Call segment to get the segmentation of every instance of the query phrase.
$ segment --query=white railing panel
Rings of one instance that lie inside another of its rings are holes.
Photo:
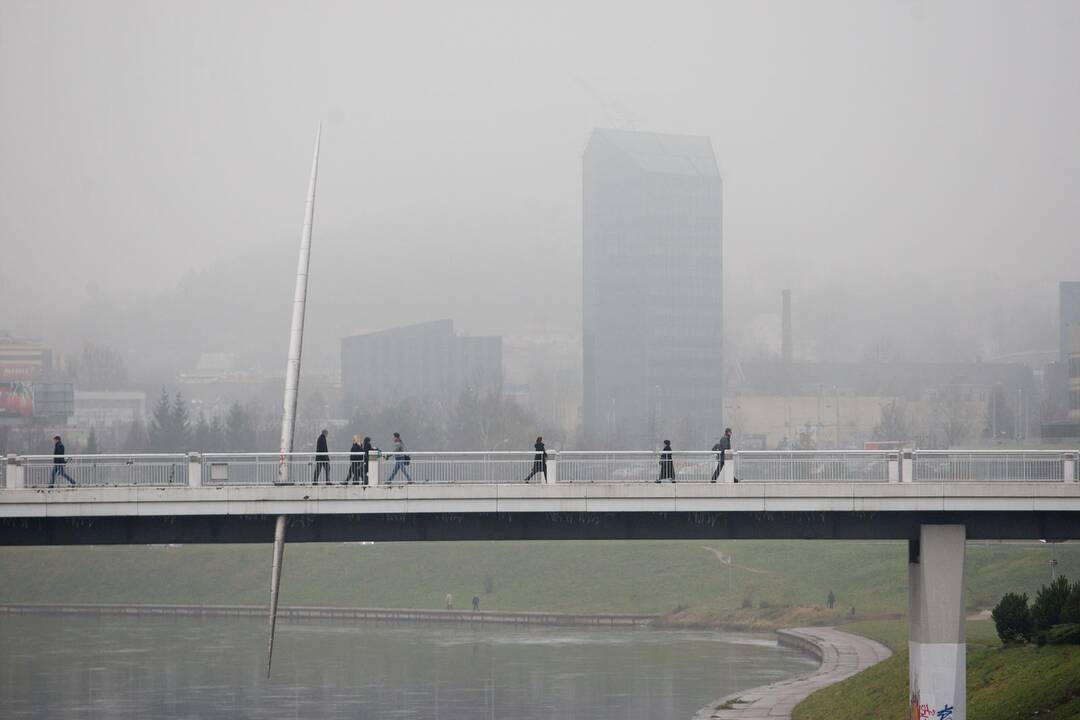
[[[739,451],[736,455],[735,477],[741,482],[878,482],[887,483],[889,479],[889,451]]]
[[[951,450],[947,451],[915,451],[913,455],[913,481],[918,482],[976,482],[1015,481],[1064,482],[1064,453],[1057,451],[1018,450],[1014,451],[975,451]]]
[[[609,452],[567,451],[558,454],[558,483],[640,483],[661,481],[660,451],[613,451]],[[710,482],[718,465],[718,454],[710,451],[673,451],[672,460],[675,482]],[[732,462],[731,453],[727,454],[726,462]],[[670,478],[664,478],[662,482],[671,482]]]
[[[53,456],[23,456],[25,486],[29,488],[66,487],[149,486],[183,486],[188,484],[188,456],[181,454],[147,454],[143,455],[69,455],[63,465],[56,465]]]

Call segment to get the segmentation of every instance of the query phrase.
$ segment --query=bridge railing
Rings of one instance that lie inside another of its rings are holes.
[[[605,452],[583,451],[562,451],[557,454],[557,481],[563,483],[631,483],[656,482],[661,480],[660,451],[613,451]],[[672,468],[675,482],[710,482],[718,464],[718,454],[710,451],[672,451]],[[733,462],[730,452],[725,462]],[[663,482],[670,482],[671,478],[664,478]]]
[[[888,451],[739,451],[736,456],[735,477],[741,482],[878,482],[885,483],[890,481],[890,455],[896,455]]]
[[[1075,453],[1052,450],[965,450],[931,451],[919,450],[912,453],[912,478],[914,482],[1025,481],[1056,482],[1067,481],[1066,471],[1071,469],[1072,480],[1076,481],[1076,463],[1068,461]]]
[[[407,452],[408,462],[398,455],[379,452],[369,453],[368,480],[370,484],[405,483],[454,484],[523,483],[534,467],[534,452]],[[331,452],[323,468],[315,453],[208,453],[201,456],[203,485],[269,485],[281,483],[310,484],[314,482],[338,484],[361,484],[363,474],[363,456],[344,452]],[[542,482],[545,474],[537,472],[534,482]]]
[[[185,486],[189,484],[188,473],[189,460],[186,454],[176,454],[98,455],[67,455],[65,464],[57,465],[52,455],[28,455],[20,456],[24,486],[32,488],[57,487],[148,486]]]

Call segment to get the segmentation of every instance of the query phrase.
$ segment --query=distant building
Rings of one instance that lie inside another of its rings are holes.
[[[359,404],[384,407],[402,400],[454,402],[467,387],[483,393],[500,394],[503,386],[501,337],[475,337],[455,335],[452,320],[445,319],[343,338],[341,342],[341,369],[342,389],[347,413]]]
[[[49,423],[63,424],[73,411],[73,385],[69,382],[56,382],[53,377],[52,350],[37,341],[16,338],[5,332],[0,332],[0,424],[14,424],[30,416]]]
[[[1061,362],[1065,362],[1069,349],[1068,325],[1073,324],[1080,324],[1080,281],[1061,281],[1059,285],[1059,358]]]
[[[675,441],[678,447],[705,447],[722,434],[722,182],[709,138],[597,129],[593,132],[583,157],[583,420],[591,442],[636,447],[654,446],[663,436]]]
[[[84,391],[75,389],[74,394],[74,420],[76,426],[86,428],[109,428],[129,425],[134,422],[144,420],[146,413],[146,393],[137,391],[126,392],[116,391]]]
[[[1064,370],[1064,377],[1066,419],[1056,422],[1043,423],[1041,433],[1044,440],[1056,442],[1075,442],[1080,439],[1080,322],[1068,324],[1066,331],[1065,360],[1059,367]]]

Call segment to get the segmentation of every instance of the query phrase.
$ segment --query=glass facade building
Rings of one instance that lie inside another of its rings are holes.
[[[649,448],[666,438],[682,449],[708,449],[723,432],[722,303],[722,182],[709,138],[599,129],[593,132],[583,158],[583,420],[589,441],[611,447]]]

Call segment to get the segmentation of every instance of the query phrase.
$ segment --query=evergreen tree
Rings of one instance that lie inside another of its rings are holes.
[[[141,420],[138,419],[130,424],[127,436],[122,447],[123,452],[128,453],[139,453],[146,452],[149,447],[146,428]]]
[[[172,441],[171,442],[171,449],[177,451],[186,451],[190,444],[192,428],[187,404],[179,391],[174,397],[170,412]]]
[[[162,386],[161,394],[152,411],[152,418],[149,433],[149,442],[150,450],[154,452],[166,452],[171,449],[172,437],[173,419],[170,400],[167,391]]]
[[[200,409],[198,415],[192,434],[192,443],[195,450],[201,452],[209,452],[210,438],[210,427],[202,410]]]
[[[225,432],[226,448],[227,452],[249,452],[255,450],[255,425],[250,413],[243,408],[239,402],[234,402],[227,414]]]
[[[97,439],[95,428],[91,427],[87,440],[85,450],[85,454],[96,454],[100,452]]]
[[[203,450],[205,452],[222,452],[224,449],[224,441],[225,429],[218,415],[216,414],[211,417],[209,428],[209,433],[207,445]]]

